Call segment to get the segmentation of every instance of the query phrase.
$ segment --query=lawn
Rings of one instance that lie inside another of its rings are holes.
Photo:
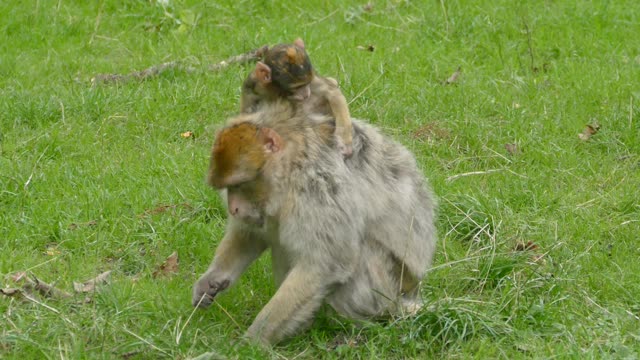
[[[301,2],[168,0],[90,1],[1,1],[0,6],[0,289],[0,358],[9,359],[188,359],[210,350],[228,358],[351,358],[410,359],[445,358],[640,358],[640,2],[632,1],[336,1]],[[241,83],[252,64],[234,64],[214,70],[210,66],[263,45],[290,41],[301,35],[318,72],[338,79],[354,117],[367,120],[413,151],[439,199],[438,246],[435,261],[421,287],[426,306],[416,317],[358,325],[323,308],[311,329],[267,351],[243,342],[242,334],[274,292],[267,254],[208,310],[192,311],[191,286],[208,265],[225,228],[226,214],[221,200],[204,182],[213,135],[225,120],[237,113]],[[97,74],[127,74],[171,61],[179,64],[155,76],[116,83],[90,82]],[[110,270],[109,281],[77,293],[73,286]],[[40,281],[66,293],[10,292]],[[175,251],[180,262],[166,261]]]

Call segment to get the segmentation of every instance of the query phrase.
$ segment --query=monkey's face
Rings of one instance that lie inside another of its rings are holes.
[[[227,203],[227,207],[229,215],[237,219],[250,224],[260,226],[264,224],[265,213],[264,212],[266,197],[265,189],[262,185],[262,181],[255,181],[231,186],[226,189]]]
[[[276,86],[286,92],[288,97],[305,100],[309,95],[306,91],[305,87],[309,85],[313,79],[313,68],[307,53],[304,48],[291,44],[282,44],[276,46],[269,50],[265,57],[265,64],[270,68],[273,82]]]

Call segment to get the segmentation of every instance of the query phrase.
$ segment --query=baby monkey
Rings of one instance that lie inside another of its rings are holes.
[[[340,90],[337,81],[333,78],[316,75],[302,40],[298,38],[291,44],[281,44],[261,49],[263,61],[257,62],[255,69],[251,72],[243,84],[240,105],[241,114],[255,112],[261,102],[273,102],[280,98],[285,98],[295,102],[300,102],[307,112],[333,116],[335,123],[336,146],[344,157],[349,157],[352,153],[352,124],[347,102]]]

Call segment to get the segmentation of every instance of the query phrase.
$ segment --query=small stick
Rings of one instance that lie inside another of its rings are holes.
[[[490,170],[482,171],[477,171],[465,173],[463,173],[451,176],[446,179],[446,181],[452,181],[462,177],[470,176],[475,175],[481,175],[502,171],[505,169],[488,169]]]
[[[177,61],[172,61],[149,67],[149,68],[139,71],[135,71],[128,74],[99,74],[91,78],[92,87],[102,83],[106,84],[109,83],[122,83],[131,80],[144,80],[151,77],[156,76],[169,69],[181,67],[181,63]],[[189,67],[186,71],[192,71]]]
[[[264,53],[268,48],[266,45],[257,49],[252,50],[246,53],[230,57],[226,60],[222,61],[219,63],[210,65],[209,68],[210,71],[218,71],[227,67],[232,64],[236,63],[240,64],[245,63],[252,61],[256,61],[262,57]]]
[[[135,71],[128,74],[98,74],[91,78],[91,83],[93,87],[99,84],[122,83],[134,80],[142,81],[156,76],[167,70],[176,68],[188,72],[195,72],[194,68],[187,66],[180,61],[171,61],[155,65],[140,71]],[[239,55],[233,56],[216,64],[212,64],[207,69],[211,71],[219,71],[235,63],[239,64],[257,60],[261,58],[267,48],[268,47],[264,46]]]

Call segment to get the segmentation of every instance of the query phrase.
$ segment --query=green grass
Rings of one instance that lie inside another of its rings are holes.
[[[363,2],[172,1],[166,11],[152,0],[76,2],[70,1],[0,2],[0,287],[12,287],[11,274],[24,270],[69,292],[73,281],[84,281],[106,270],[113,270],[111,282],[101,287],[89,304],[82,304],[83,296],[60,300],[37,297],[38,303],[0,296],[0,357],[8,359],[55,358],[189,358],[210,350],[234,358],[578,358],[639,358],[640,352],[640,90],[640,4],[636,1],[416,1],[375,1],[369,10]],[[438,250],[434,266],[422,285],[427,307],[415,318],[359,326],[324,309],[310,330],[267,352],[243,343],[239,338],[274,291],[267,258],[258,261],[233,289],[221,296],[211,309],[192,313],[190,286],[206,268],[223,233],[226,215],[218,197],[204,182],[214,129],[237,112],[240,86],[250,67],[233,65],[220,72],[205,71],[206,66],[265,44],[288,41],[302,35],[319,72],[338,78],[354,117],[368,120],[413,150],[440,199]],[[171,70],[147,81],[92,87],[89,81],[96,73],[126,73],[171,60],[183,60],[197,71]],[[180,270],[172,277],[154,278],[151,273],[174,250],[180,255]],[[594,120],[602,129],[587,142],[576,136]],[[461,65],[462,75],[454,85],[442,84]],[[531,241],[538,249],[516,252],[516,244]],[[178,205],[164,212],[144,214],[162,205]],[[517,154],[507,151],[504,144],[517,144]],[[195,139],[181,138],[184,131],[194,131]],[[373,53],[356,48],[373,44]]]

